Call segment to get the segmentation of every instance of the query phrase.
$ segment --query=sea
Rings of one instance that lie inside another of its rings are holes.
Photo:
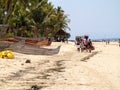
[[[96,42],[101,42],[110,41],[115,42],[119,40],[120,38],[102,38],[100,39],[91,39],[91,41]],[[73,40],[71,39],[71,40],[68,41],[75,42],[75,40]]]

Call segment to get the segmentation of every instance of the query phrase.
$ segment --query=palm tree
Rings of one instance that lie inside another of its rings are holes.
[[[50,24],[52,31],[53,37],[55,34],[55,33],[62,29],[62,30],[66,30],[68,28],[69,30],[68,24],[70,21],[68,18],[67,20],[68,16],[64,14],[64,11],[60,8],[62,7],[58,7],[53,10],[55,10],[51,15],[51,19]]]
[[[25,6],[26,5],[26,1],[28,0],[1,0],[0,3],[1,6],[3,11],[3,14],[5,14],[3,19],[2,22],[3,20],[2,24],[9,24],[11,26],[15,26],[15,23],[14,22],[16,18],[19,18],[16,16],[15,15],[16,6],[18,9],[17,5],[20,5],[18,6],[22,8],[20,9],[25,9],[24,5]],[[2,29],[1,31],[3,36],[5,36],[6,30],[7,29]],[[18,12],[19,12],[19,11],[18,10]]]
[[[0,0],[0,23],[3,24],[7,24],[14,29],[14,32],[19,33],[17,34],[22,35],[22,33],[26,33],[27,34],[28,32],[32,33],[34,38],[38,38],[40,36],[46,37],[51,34],[51,36],[54,36],[57,31],[61,29],[66,29],[68,26],[68,21],[69,23],[68,16],[64,14],[64,11],[60,8],[62,7],[54,8],[54,7],[51,2],[48,2],[48,0]],[[7,32],[4,29],[2,30],[5,32]],[[26,31],[27,30],[28,30],[30,31]]]
[[[14,0],[14,4],[12,0],[1,0],[0,3],[0,5],[2,12],[1,14],[5,16],[1,17],[4,19],[1,20],[1,24],[3,24],[5,26],[6,23],[7,25],[7,20],[8,20],[12,12],[13,12],[14,6],[16,2],[16,0]],[[7,29],[6,26],[5,28],[1,28],[1,37],[5,36],[5,33]]]

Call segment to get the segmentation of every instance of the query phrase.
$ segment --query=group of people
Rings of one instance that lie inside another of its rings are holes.
[[[58,37],[54,37],[54,40],[57,42],[64,42],[68,43],[68,38],[64,37],[62,38]]]
[[[77,50],[83,52],[85,50],[88,52],[92,52],[90,51],[95,49],[94,48],[92,44],[91,39],[90,40],[88,35],[84,35],[84,37],[78,36],[76,36],[75,43],[77,47]]]

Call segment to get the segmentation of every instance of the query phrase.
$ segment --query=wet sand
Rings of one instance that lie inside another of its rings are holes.
[[[0,90],[31,90],[31,88],[36,88],[39,90],[120,90],[120,61],[120,47],[118,47],[118,43],[114,42],[112,42],[108,45],[102,42],[97,42],[93,43],[95,47],[95,50],[90,53],[85,52],[81,53],[76,51],[76,46],[71,42],[67,43],[69,44],[59,42],[57,43],[52,43],[52,45],[44,48],[42,47],[41,49],[25,46],[23,47],[19,45],[14,49],[15,59],[0,59]],[[30,60],[30,63],[26,63],[26,60]]]

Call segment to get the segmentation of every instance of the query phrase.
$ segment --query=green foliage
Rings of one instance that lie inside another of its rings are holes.
[[[14,37],[14,33],[10,32],[5,35],[8,37]]]
[[[54,8],[54,5],[50,2],[47,1],[49,0],[0,0],[0,24],[7,24],[11,27],[17,30],[17,35],[21,36],[30,37],[35,37],[36,34],[36,37],[40,36],[45,37],[43,36],[48,36],[53,37],[57,31],[61,29],[66,30],[68,27],[69,29],[68,25],[70,21],[68,18],[68,17],[64,12],[61,7]],[[49,32],[46,33],[46,30],[49,29]],[[13,36],[9,34],[8,34],[8,36]]]

